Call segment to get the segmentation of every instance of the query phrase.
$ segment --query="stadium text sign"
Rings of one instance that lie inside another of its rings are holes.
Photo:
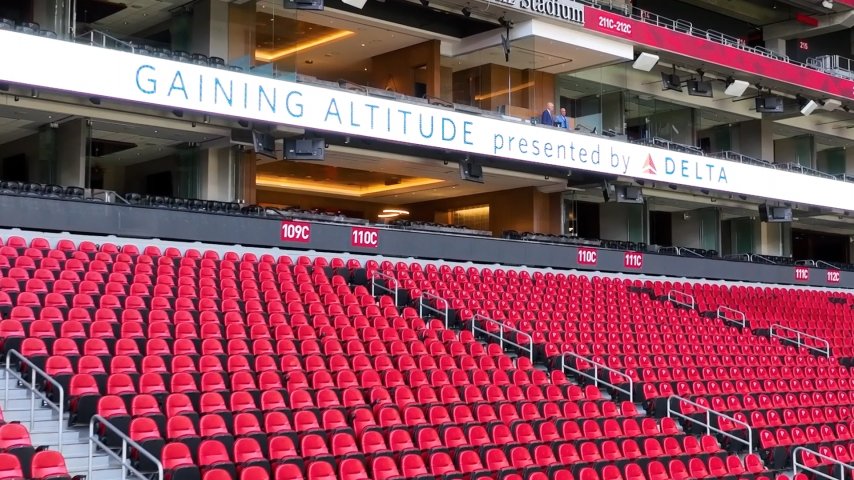
[[[282,221],[281,228],[281,233],[280,237],[282,241],[305,243],[309,243],[311,240],[311,223],[300,221]]]
[[[641,179],[649,181],[742,194],[803,204],[854,210],[854,184],[627,143],[603,137],[582,135],[564,130],[463,113],[450,109],[400,101],[184,63],[0,30],[0,81],[29,85],[107,98],[306,128],[422,146]]]

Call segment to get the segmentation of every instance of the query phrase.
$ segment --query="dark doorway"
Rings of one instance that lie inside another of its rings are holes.
[[[821,260],[829,262],[850,263],[849,246],[849,237],[845,235],[832,234],[803,230],[792,229],[792,234],[793,237],[792,248],[793,257],[798,260]]]

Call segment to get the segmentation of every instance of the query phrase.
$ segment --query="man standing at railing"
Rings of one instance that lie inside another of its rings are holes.
[[[554,113],[554,103],[548,102],[545,109],[542,113],[541,118],[541,125],[554,126],[555,122],[553,111]]]

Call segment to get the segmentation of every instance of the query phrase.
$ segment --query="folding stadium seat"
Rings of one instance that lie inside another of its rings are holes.
[[[173,442],[165,445],[161,453],[161,460],[164,470],[171,480],[201,480],[201,472],[198,466],[194,462],[189,449],[185,444],[177,442]]]
[[[199,446],[198,453],[198,463],[203,471],[214,469],[221,469],[227,471],[233,479],[236,475],[236,468],[234,464],[231,460],[228,451],[222,443],[216,440],[203,440]]]
[[[30,479],[35,480],[62,480],[64,479],[71,480],[71,476],[68,472],[63,456],[60,452],[49,450],[43,450],[34,454],[31,461]]]
[[[23,425],[16,423],[10,423],[0,426],[0,452],[14,455],[18,460],[25,474],[29,477],[31,461],[35,453],[28,430]]]
[[[300,468],[293,464],[280,464],[275,469],[273,480],[304,480],[303,474]]]
[[[16,456],[6,453],[0,453],[0,479],[5,480],[17,480],[25,478],[29,478],[29,474],[25,474],[20,461]]]
[[[336,473],[332,464],[324,461],[316,461],[308,464],[307,469],[307,480],[337,480]]]
[[[160,458],[160,455],[165,442],[161,435],[157,424],[150,418],[143,417],[133,418],[130,424],[129,431],[129,436],[146,451],[156,458]],[[157,470],[155,464],[147,457],[137,452],[132,452],[131,456],[137,463],[137,468],[146,472]]]

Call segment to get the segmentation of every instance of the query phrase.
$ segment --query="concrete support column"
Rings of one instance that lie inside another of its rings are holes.
[[[771,120],[751,120],[739,123],[738,135],[739,143],[734,149],[740,153],[752,157],[774,162],[774,143],[772,125]]]
[[[755,237],[756,241],[754,252],[763,255],[781,256],[784,255],[783,246],[783,224],[779,223],[764,223],[756,220],[758,232],[758,235]]]
[[[193,5],[192,18],[192,30],[191,51],[195,53],[202,53],[206,55],[227,59],[229,55],[229,3],[218,0],[203,0]],[[249,3],[254,6],[254,1]]]
[[[56,131],[56,152],[55,183],[64,186],[76,186],[85,187],[87,178],[87,143],[89,130],[86,119],[78,118],[61,124]]]
[[[38,24],[42,29],[54,31],[61,39],[65,39],[69,38],[71,28],[73,0],[33,0],[33,21]]]
[[[225,201],[230,202],[235,200],[236,194],[235,168],[238,156],[234,148],[226,147],[217,149],[211,149],[199,152],[199,173],[200,179],[199,186],[201,198],[208,200]]]

